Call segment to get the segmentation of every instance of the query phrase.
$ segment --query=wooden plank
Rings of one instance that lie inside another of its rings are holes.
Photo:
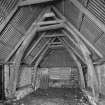
[[[100,29],[102,29],[103,32],[105,32],[105,25],[97,18],[87,9],[80,3],[76,0],[68,0],[70,1],[82,12],[92,20]]]
[[[81,88],[82,89],[86,88],[85,87],[85,83],[82,69],[81,65],[74,53],[70,50],[69,45],[66,44],[68,43],[66,43],[60,38],[59,38],[68,51],[70,55],[70,57],[71,55],[77,65],[78,67],[78,68],[80,75]]]
[[[26,1],[22,1],[19,6],[32,5],[33,4],[44,3],[54,1],[52,0],[24,0]]]
[[[21,60],[23,56],[25,51],[29,45],[35,35],[37,28],[37,24],[45,13],[48,8],[45,8],[40,14],[37,19],[36,19],[32,25],[31,29],[29,29],[31,30],[27,32],[25,36],[26,36],[23,42],[20,47],[16,53],[15,60],[14,61],[15,63],[13,65],[15,71],[13,76],[10,78],[14,78],[10,81],[12,81],[10,85],[10,90],[11,94],[10,97],[14,97],[16,91],[16,87],[18,79],[19,74],[18,76],[18,74],[20,66]]]
[[[74,35],[75,37],[78,36],[90,47],[91,47],[100,58],[103,58],[103,55],[90,43],[78,30],[67,20],[65,16],[62,15],[59,11],[60,10],[58,10],[54,7],[52,7],[57,14],[64,20],[65,20],[67,25],[66,24],[65,28],[68,29],[67,26],[68,25],[71,29],[71,33],[73,34],[74,32],[73,31],[74,29],[75,33]]]

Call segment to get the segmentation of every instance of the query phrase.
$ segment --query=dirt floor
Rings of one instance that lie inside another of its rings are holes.
[[[15,105],[89,105],[87,101],[83,96],[81,91],[79,90],[81,89],[76,89],[60,88],[51,88],[47,89],[38,89],[36,92],[29,95],[20,101],[16,103],[12,104]]]

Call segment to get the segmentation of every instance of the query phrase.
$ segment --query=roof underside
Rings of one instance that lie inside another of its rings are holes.
[[[71,34],[63,28],[63,32],[61,29],[63,27],[61,23],[63,23],[63,20],[58,17],[55,12],[51,7],[53,7],[60,11],[66,18],[82,35],[81,39],[86,45],[90,51],[91,52],[91,56],[94,61],[98,59],[103,59],[104,61],[105,55],[105,28],[104,30],[105,22],[105,13],[104,15],[105,5],[104,7],[105,1],[103,0],[61,0],[26,0],[20,2],[19,0],[0,0],[0,62],[4,62],[8,59],[12,58],[13,60],[13,56],[21,44],[27,32],[30,28],[31,27],[33,22],[37,19],[38,16],[42,11],[44,9],[47,7],[49,9],[44,16],[46,17],[44,21],[38,24],[44,24],[44,26],[46,26],[46,24],[54,25],[50,27],[44,27],[44,30],[42,27],[37,30],[39,30],[36,34],[25,54],[24,57],[23,62],[29,64],[33,63],[38,54],[40,55],[41,51],[40,49],[43,49],[42,50],[50,44],[53,46],[57,45],[58,47],[70,45],[71,50],[77,54],[77,56],[81,58],[82,56],[81,52],[78,48],[75,43],[75,39],[74,39],[72,34],[71,36],[71,41],[67,36]],[[84,6],[86,10],[90,10],[85,13],[79,9],[78,1]],[[53,42],[56,38],[60,40],[60,42]],[[44,22],[49,21],[54,23],[47,23]],[[98,55],[100,54],[103,56],[102,58]],[[35,44],[37,40],[39,40],[36,45]],[[49,15],[51,15],[50,17],[49,19]],[[54,24],[56,23],[57,25]]]

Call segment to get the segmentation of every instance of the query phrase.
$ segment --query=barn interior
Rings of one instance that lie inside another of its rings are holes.
[[[0,103],[6,105],[104,105],[105,103],[105,0],[0,0]]]

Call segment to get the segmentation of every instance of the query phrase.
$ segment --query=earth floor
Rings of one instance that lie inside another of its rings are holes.
[[[29,95],[20,101],[16,103],[13,104],[15,105],[90,105],[86,102],[88,101],[84,98],[82,93],[80,89],[76,89],[62,88],[50,88],[46,89],[38,89],[36,92]]]

